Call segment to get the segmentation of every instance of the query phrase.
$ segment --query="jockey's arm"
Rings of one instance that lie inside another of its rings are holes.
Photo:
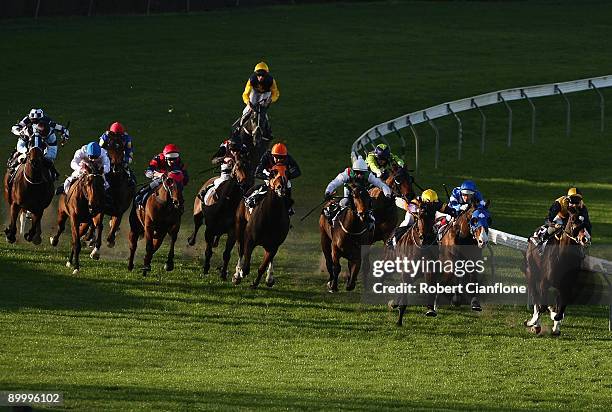
[[[68,139],[69,137],[69,130],[65,127],[64,126],[53,121],[50,121],[49,124],[51,131],[56,131],[61,133],[64,139]]]
[[[249,104],[250,94],[252,87],[250,83],[250,79],[248,79],[246,83],[245,88],[243,92],[242,97],[244,104],[247,105]]]
[[[584,217],[584,221],[583,221],[585,229],[586,229],[589,233],[592,237],[592,226],[586,206],[585,207],[584,205],[580,211],[580,216]]]
[[[212,163],[213,165],[220,164],[223,160],[227,153],[227,150],[224,144],[222,144],[217,151],[211,158]]]
[[[14,135],[19,136],[23,136],[24,129],[25,130],[27,130],[27,126],[32,123],[31,122],[30,117],[26,116],[19,122],[13,126],[12,126],[11,130]]]
[[[73,158],[70,164],[71,168],[75,171],[80,171],[81,167],[81,162],[83,162],[87,157],[86,152],[81,148],[75,151]]]
[[[561,211],[562,207],[559,201],[556,200],[551,206],[549,209],[548,216],[548,220],[549,222],[553,222],[559,212]]]
[[[103,151],[101,156],[103,172],[104,174],[108,174],[110,172],[111,166],[110,160],[106,152],[107,151]]]
[[[256,169],[254,175],[257,178],[265,180],[268,178],[269,173],[267,170],[268,165],[272,164],[271,160],[271,156],[270,152],[265,152],[262,156]]]
[[[99,140],[99,144],[101,148],[106,148],[107,144],[107,141],[108,137],[107,133],[103,133],[100,137]]]
[[[301,176],[301,170],[299,166],[295,160],[289,155],[288,154],[287,162],[287,166],[288,178],[291,180]]]
[[[277,101],[280,95],[280,93],[275,79],[274,79],[270,90],[271,92],[271,102],[273,103]]]
[[[46,142],[45,157],[54,162],[57,156],[57,139],[54,133],[52,133],[47,137]]]
[[[347,172],[345,171],[344,171],[340,173],[330,182],[325,190],[325,195],[330,194],[334,192],[337,188],[349,182],[349,177]]]
[[[403,159],[402,159],[398,156],[394,154],[391,154],[392,158],[392,162],[396,164],[400,167],[404,167],[404,163]]]
[[[392,196],[392,192],[388,185],[386,184],[372,173],[370,173],[368,177],[368,182],[373,185],[381,189],[386,197],[390,197]]]
[[[376,176],[380,176],[382,173],[382,171],[378,165],[376,161],[376,157],[374,153],[369,153],[367,157],[366,158],[366,163],[370,169]]]

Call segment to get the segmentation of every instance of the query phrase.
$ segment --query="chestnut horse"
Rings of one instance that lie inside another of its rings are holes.
[[[358,274],[361,267],[361,246],[371,244],[374,231],[370,218],[371,200],[369,193],[363,185],[351,184],[350,191],[349,207],[342,209],[330,224],[324,213],[320,215],[319,224],[321,239],[321,245],[329,275],[327,286],[330,293],[338,292],[338,278],[341,270],[340,259],[344,258],[348,260],[349,277],[346,283],[346,290],[351,291],[355,288]]]
[[[235,224],[236,212],[243,195],[244,185],[248,178],[244,161],[238,160],[234,162],[230,180],[223,181],[216,190],[217,200],[209,205],[204,204],[203,197],[204,191],[219,177],[213,177],[204,183],[194,201],[193,217],[194,221],[194,230],[188,239],[188,243],[191,247],[195,244],[198,231],[205,221],[206,226],[205,235],[206,246],[204,255],[203,274],[208,274],[210,267],[210,262],[213,252],[213,248],[217,246],[220,238],[223,234],[227,234],[225,249],[223,253],[223,264],[220,270],[221,279],[226,280],[229,262],[235,242]]]
[[[21,213],[31,212],[32,220],[31,228],[24,236],[25,240],[37,245],[41,243],[41,222],[44,211],[50,204],[54,195],[54,185],[43,159],[45,147],[45,143],[39,134],[34,134],[29,140],[28,148],[25,163],[20,165],[12,178],[10,183],[11,171],[7,170],[4,180],[4,196],[9,208],[10,216],[10,223],[5,232],[7,242],[12,243],[16,242],[17,219]]]
[[[415,212],[411,212],[415,220],[415,222],[402,236],[397,242],[395,248],[392,250],[387,249],[387,260],[392,260],[398,257],[403,258],[407,258],[412,261],[418,261],[429,262],[438,259],[437,236],[435,229],[436,204],[431,202],[421,202],[417,200],[413,202],[418,206]],[[416,276],[424,276],[426,282],[430,284],[437,275],[433,272],[425,270],[419,273],[410,275],[411,279],[407,278],[408,274],[402,271],[402,282],[408,283],[414,281]],[[403,322],[403,317],[407,307],[407,303],[403,295],[398,302],[390,302],[390,307],[399,309],[399,314],[397,322],[397,326],[402,326]],[[427,315],[431,317],[431,312],[435,307],[429,301]]]
[[[551,237],[542,255],[532,241],[529,241],[525,257],[525,275],[528,285],[529,292],[533,298],[534,310],[532,318],[524,322],[525,327],[530,327],[532,332],[537,334],[541,333],[540,317],[542,313],[548,310],[553,321],[552,336],[560,336],[560,324],[564,317],[564,313],[567,306],[573,299],[578,291],[577,285],[581,271],[581,264],[585,254],[585,248],[590,245],[591,237],[579,215],[570,210],[568,221],[561,233]],[[546,306],[547,294],[550,287],[555,288],[557,292],[555,305]]]
[[[70,217],[72,234],[72,250],[66,266],[73,268],[73,274],[78,274],[80,267],[79,256],[81,249],[81,238],[91,225],[96,233],[94,248],[90,255],[92,259],[99,260],[103,225],[103,210],[105,193],[104,184],[104,178],[100,170],[89,170],[72,183],[67,193],[62,193],[59,198],[58,215],[57,219],[58,229],[55,235],[50,238],[51,246],[57,246],[61,234],[65,229],[66,220]]]
[[[126,148],[123,139],[119,136],[110,135],[107,144],[107,151],[111,164],[111,170],[106,176],[108,182],[110,186],[110,192],[112,199],[112,206],[104,212],[111,217],[109,233],[106,240],[109,248],[115,247],[116,234],[119,229],[124,213],[127,211],[135,196],[135,185],[130,180],[130,172],[123,166]]]
[[[488,230],[492,220],[488,211],[489,201],[484,208],[473,204],[466,210],[462,212],[456,217],[444,228],[439,241],[440,245],[440,261],[448,261],[467,260],[474,261],[482,259],[482,249],[488,245]],[[445,271],[442,275],[442,283],[452,285],[471,283],[479,283],[477,271],[471,271],[468,276],[457,276],[451,271]],[[471,310],[478,311],[482,310],[477,293],[469,295]],[[462,303],[462,295],[454,294],[451,299],[452,304],[458,306]]]
[[[130,272],[134,267],[134,258],[139,238],[144,235],[146,243],[146,251],[142,273],[145,277],[151,270],[151,263],[153,255],[160,247],[166,235],[170,235],[170,248],[165,266],[165,271],[172,271],[174,267],[174,249],[181,222],[181,217],[184,210],[184,204],[182,192],[182,172],[172,172],[160,176],[161,183],[149,197],[143,207],[138,206],[134,201],[129,218],[130,225],[129,240],[130,252],[128,266]]]
[[[280,246],[286,238],[290,227],[290,220],[286,200],[288,180],[286,176],[286,166],[277,165],[272,168],[270,178],[267,184],[268,188],[260,203],[251,210],[241,201],[236,214],[236,226],[235,231],[238,244],[239,259],[232,281],[234,285],[238,284],[250,273],[251,254],[256,246],[262,246],[265,251],[263,260],[258,269],[258,275],[251,285],[251,288],[257,288],[261,280],[263,274],[267,269],[266,286],[273,287],[275,280],[273,274],[273,260]]]

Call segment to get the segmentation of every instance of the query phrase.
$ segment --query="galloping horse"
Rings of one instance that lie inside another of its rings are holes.
[[[286,166],[276,165],[272,169],[267,192],[258,205],[251,211],[246,207],[245,202],[241,201],[236,214],[236,238],[238,242],[239,259],[232,281],[235,285],[240,283],[244,277],[248,276],[250,269],[251,253],[257,245],[262,246],[265,251],[263,260],[258,269],[258,275],[250,288],[257,288],[263,275],[267,268],[266,286],[273,287],[275,280],[273,274],[273,260],[280,246],[286,238],[290,227],[290,220],[286,204],[286,199],[288,180],[286,174]]]
[[[268,106],[260,102],[251,106],[251,112],[248,117],[243,123],[240,128],[238,125],[241,119],[240,117],[234,124],[234,128],[239,128],[239,133],[243,143],[247,146],[249,153],[249,164],[252,169],[250,174],[253,174],[263,154],[268,148],[269,143],[272,138],[271,133],[271,129],[267,113]]]
[[[482,250],[488,243],[488,230],[491,220],[488,210],[489,201],[484,208],[473,204],[455,218],[443,229],[440,240],[440,257],[441,261],[448,261],[467,260],[474,261],[482,259]],[[478,273],[475,271],[471,271],[468,276],[455,276],[456,274],[447,269],[442,276],[442,282],[450,285],[472,283],[478,283]],[[471,309],[475,311],[480,311],[482,310],[477,293],[470,294],[470,301]],[[458,294],[454,294],[451,299],[451,303],[457,306],[461,304],[461,296]]]
[[[390,199],[385,197],[381,189],[375,187],[369,190],[370,196],[372,199],[372,207],[376,225],[372,242],[382,241],[386,241],[392,233],[398,222],[397,210],[394,199]],[[409,202],[414,197],[414,193],[412,185],[413,180],[408,171],[405,167],[394,166],[391,171],[385,182],[392,190],[395,195]]]
[[[349,277],[346,284],[346,290],[351,291],[355,288],[357,277],[361,267],[361,246],[371,244],[374,230],[369,219],[369,215],[371,208],[371,199],[367,189],[360,185],[352,184],[350,188],[352,202],[349,206],[340,211],[331,225],[323,212],[320,215],[319,223],[321,238],[321,245],[329,275],[327,286],[330,293],[338,292],[338,278],[341,270],[340,257],[348,260]]]
[[[107,237],[107,244],[110,249],[115,245],[116,234],[119,229],[123,215],[128,209],[135,195],[135,186],[130,181],[130,176],[128,170],[123,166],[126,148],[123,141],[120,136],[110,135],[107,144],[107,153],[110,159],[111,165],[111,170],[107,175],[107,180],[110,186],[110,192],[112,199],[112,206],[104,212],[111,217],[109,233]]]
[[[525,327],[530,327],[532,332],[539,334],[541,330],[540,319],[541,313],[548,309],[553,323],[552,336],[560,336],[560,324],[564,317],[564,313],[567,306],[573,299],[578,291],[577,286],[581,269],[581,264],[585,254],[584,249],[590,244],[591,238],[579,215],[570,210],[570,214],[567,224],[560,234],[550,238],[542,256],[537,247],[530,240],[525,257],[525,274],[529,290],[534,302],[534,310],[532,318],[524,322]],[[556,305],[546,307],[547,295],[549,287],[556,288]]]
[[[104,178],[100,170],[89,170],[72,183],[67,193],[62,193],[59,200],[57,224],[58,229],[55,235],[50,238],[51,246],[57,246],[61,234],[65,229],[66,220],[70,217],[72,234],[72,248],[69,260],[66,264],[67,267],[73,267],[73,274],[78,274],[80,267],[79,256],[81,249],[81,238],[92,224],[96,234],[94,248],[90,255],[92,259],[99,260],[103,225],[103,210],[105,193],[104,186]]]
[[[402,258],[407,258],[412,261],[418,261],[429,262],[438,259],[437,236],[434,225],[435,225],[436,203],[416,201],[417,208],[415,212],[412,212],[415,222],[403,235],[397,242],[393,251],[387,250],[387,259],[390,260],[398,256]],[[407,283],[413,281],[416,275],[424,276],[426,282],[430,284],[436,275],[433,271],[424,270],[417,274],[413,274],[411,279],[407,278],[408,274],[402,271],[402,281]],[[404,295],[397,303],[390,302],[391,308],[399,308],[399,313],[397,326],[402,326],[403,322],[403,317],[407,307],[407,302],[403,301]],[[432,317],[432,312],[435,313],[435,308],[430,298],[427,306],[428,310],[425,314]]]
[[[201,188],[194,201],[193,217],[194,221],[194,230],[188,239],[188,243],[191,247],[195,244],[198,231],[205,221],[206,226],[205,235],[206,247],[204,256],[203,273],[208,274],[210,267],[210,262],[213,252],[213,248],[217,246],[220,238],[224,234],[228,234],[223,255],[223,264],[220,270],[220,275],[223,280],[227,280],[227,271],[232,249],[235,243],[235,226],[236,212],[243,195],[244,185],[248,178],[247,171],[243,161],[236,160],[231,173],[231,178],[221,183],[216,190],[217,201],[210,199],[208,204],[205,204],[202,194],[211,185],[217,177],[210,178]]]
[[[25,163],[20,165],[11,180],[11,171],[7,170],[4,180],[4,196],[10,210],[10,224],[5,230],[6,240],[10,243],[16,242],[16,224],[18,216],[22,213],[31,212],[32,218],[32,224],[30,230],[23,236],[26,240],[37,245],[41,243],[41,221],[44,211],[51,203],[54,193],[54,186],[48,170],[43,161],[44,150],[46,146],[40,134],[34,134],[29,140],[28,150]]]
[[[160,177],[161,183],[149,197],[143,207],[139,207],[134,201],[129,218],[130,225],[129,242],[130,252],[128,266],[128,270],[134,270],[134,258],[139,238],[144,235],[146,243],[146,251],[142,273],[145,277],[151,270],[151,262],[153,254],[159,249],[166,235],[170,234],[170,248],[165,266],[165,271],[172,271],[174,267],[174,249],[184,209],[184,204],[182,192],[182,172],[171,172]]]

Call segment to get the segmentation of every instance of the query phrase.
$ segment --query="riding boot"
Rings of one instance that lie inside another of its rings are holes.
[[[395,228],[393,232],[387,241],[386,244],[390,249],[394,249],[397,243],[404,235],[409,229],[411,227],[407,226],[400,226],[396,228]]]
[[[64,193],[64,187],[63,185],[59,185],[55,190],[55,195],[59,195],[63,193]]]

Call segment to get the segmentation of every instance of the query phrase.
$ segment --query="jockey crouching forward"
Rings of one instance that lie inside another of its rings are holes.
[[[143,206],[149,196],[162,182],[161,177],[172,172],[181,172],[174,175],[181,176],[181,185],[186,186],[189,180],[186,168],[180,157],[180,150],[175,144],[167,144],[164,148],[162,152],[157,155],[149,162],[149,166],[145,172],[145,176],[152,180],[150,184],[142,187],[136,195],[135,201],[138,206]]]
[[[266,107],[277,101],[280,95],[276,80],[270,75],[268,65],[264,62],[260,62],[254,67],[254,72],[247,81],[242,96],[245,107],[240,122],[241,127],[255,106],[259,104]]]
[[[301,171],[296,161],[288,154],[287,147],[282,143],[278,143],[273,146],[271,150],[266,151],[262,157],[255,171],[255,177],[266,181],[266,185],[272,174],[272,170],[274,166],[281,165],[286,167],[287,187],[286,197],[285,197],[288,210],[290,216],[294,214],[293,206],[294,202],[291,196],[291,180],[301,176]],[[250,190],[245,197],[245,205],[250,208],[255,207],[258,202],[266,192],[263,185],[257,185]]]
[[[206,187],[198,195],[205,204],[209,204],[208,200],[211,196],[215,196],[216,191],[223,182],[231,179],[234,166],[237,160],[247,159],[248,155],[248,148],[243,144],[239,135],[235,134],[229,139],[224,141],[220,146],[216,153],[212,156],[211,160],[213,165],[220,165],[220,176],[213,181],[213,184]],[[246,189],[247,188],[241,187],[243,194]]]
[[[65,180],[63,186],[57,187],[56,194],[61,194],[62,193],[68,194],[71,186],[81,175],[89,173],[99,173],[103,175],[104,181],[104,187],[105,191],[109,189],[109,185],[104,176],[110,171],[110,161],[105,150],[101,148],[97,142],[92,142],[76,150],[70,165],[74,172]]]
[[[103,149],[107,149],[109,142],[116,138],[120,139],[123,144],[124,152],[124,157],[122,165],[130,179],[130,184],[135,185],[136,181],[135,177],[129,166],[133,160],[133,153],[132,138],[126,131],[123,125],[119,122],[115,122],[110,125],[109,130],[108,130],[100,136],[99,143]]]
[[[377,187],[382,190],[384,195],[390,199],[392,196],[392,192],[389,186],[387,185],[368,170],[368,166],[360,155],[353,163],[351,168],[347,168],[336,176],[328,185],[325,191],[325,199],[332,200],[334,191],[340,186],[344,186],[343,197],[339,203],[340,209],[335,202],[330,203],[324,210],[324,213],[330,222],[341,208],[347,207],[350,203],[350,193],[349,184],[355,184],[360,185],[366,188],[370,185]],[[370,209],[370,218],[373,225],[374,223],[374,218]]]
[[[370,152],[366,158],[366,162],[370,170],[379,178],[383,180],[387,178],[390,171],[395,167],[404,167],[404,161],[400,158],[392,153],[387,145],[383,143],[377,145],[374,151]]]
[[[484,200],[482,195],[474,182],[470,180],[466,180],[459,187],[455,187],[452,191],[449,202],[449,206],[452,210],[453,216],[457,216],[467,209],[473,204],[477,207],[487,208],[487,204]]]

